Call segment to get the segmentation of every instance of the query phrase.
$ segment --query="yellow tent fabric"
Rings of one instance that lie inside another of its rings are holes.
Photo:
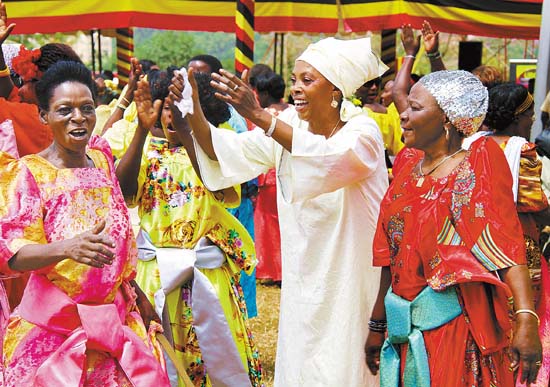
[[[301,0],[293,1],[255,0],[254,30],[260,32],[315,32],[334,33],[338,31],[339,20],[347,32],[359,32],[398,28],[406,22],[418,29],[424,19],[429,20],[433,27],[440,31],[485,36],[538,39],[541,20],[542,0],[392,0],[330,0]],[[156,0],[145,5],[143,0],[122,0],[114,1],[92,0],[14,0],[5,2],[10,20],[18,24],[14,33],[48,33],[80,30],[134,27],[143,27],[195,31],[216,31],[235,32],[236,0],[207,1],[197,0]]]

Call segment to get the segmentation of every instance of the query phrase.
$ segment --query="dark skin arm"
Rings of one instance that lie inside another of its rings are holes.
[[[392,93],[394,103],[399,113],[401,113],[407,109],[408,105],[407,99],[410,87],[410,77],[416,56],[419,50],[420,44],[420,36],[415,38],[411,25],[410,24],[402,26],[401,40],[405,51],[406,56],[404,57],[402,65],[395,78]]]
[[[184,87],[184,80],[182,75],[178,72],[172,79],[169,88],[169,94],[166,101],[170,105],[172,125],[180,141],[185,148],[190,159],[195,173],[201,178],[200,170],[198,164],[194,146],[193,138],[191,134],[191,129],[189,121],[191,115],[190,114],[183,118],[181,112],[174,103],[181,101]],[[200,102],[196,83],[193,75],[189,72],[189,81],[193,91],[193,96],[194,116],[200,117],[200,125],[208,124],[200,106]]]
[[[5,59],[1,47],[4,42],[9,36],[15,27],[16,26],[14,23],[8,24],[7,19],[6,7],[4,3],[0,0],[0,70],[6,68]],[[0,97],[8,98],[12,91],[14,86],[10,76],[0,77]]]
[[[512,357],[511,368],[517,370],[520,365],[522,370],[520,377],[520,381],[529,385],[535,382],[539,368],[535,363],[542,360],[542,348],[538,332],[538,324],[536,318],[532,315],[528,313],[520,313],[516,315],[516,323],[511,347]],[[526,265],[518,265],[499,271],[500,276],[509,287],[512,292],[514,299],[514,308],[516,311],[522,309],[528,309],[534,311],[534,306],[531,283],[528,270]]]
[[[138,81],[137,88],[134,97],[138,115],[138,125],[133,138],[126,152],[119,162],[116,170],[116,174],[120,184],[122,192],[125,198],[129,199],[135,196],[137,192],[137,180],[140,168],[143,149],[147,136],[150,130],[156,123],[162,102],[161,100],[152,101],[148,81],[142,78]]]
[[[511,369],[517,370],[521,363],[522,368],[521,381],[529,384],[535,382],[539,367],[535,364],[542,359],[542,349],[538,333],[538,326],[536,318],[528,313],[521,313],[517,316],[513,342],[511,347],[512,353]],[[504,281],[510,288],[514,297],[515,310],[526,309],[534,310],[531,283],[526,265],[518,265],[499,272]],[[378,373],[380,361],[380,352],[384,339],[384,335],[376,332],[369,332],[365,348],[367,364],[373,374]],[[391,283],[391,277],[389,267],[383,267],[378,296],[370,319],[377,320],[382,320],[386,318],[384,306],[384,298]]]
[[[160,326],[161,321],[153,306],[145,294],[134,280],[130,280],[130,284],[134,289],[136,293],[137,297],[136,302],[137,307],[144,322],[145,327],[148,329],[150,325],[151,321],[156,321]]]
[[[192,95],[194,110],[194,115],[189,114],[184,118],[175,103],[181,100],[184,87],[184,83],[183,76],[178,73],[172,78],[172,82],[169,88],[169,93],[167,100],[171,110],[172,125],[175,130],[179,140],[185,148],[190,159],[194,170],[198,177],[202,180],[196,155],[193,136],[191,134],[191,128],[193,124],[201,127],[202,131],[210,133],[210,127],[202,110],[198,93],[198,88],[192,70],[189,70],[188,75],[189,82],[193,91]],[[213,192],[214,196],[219,200],[229,203],[237,203],[241,200],[234,188],[227,188],[223,190]]]
[[[380,366],[380,354],[381,348],[385,339],[385,334],[371,331],[370,330],[365,345],[365,352],[367,365],[372,374],[376,375]],[[383,267],[381,273],[379,291],[377,297],[371,316],[371,320],[386,320],[386,315],[384,303],[384,298],[386,295],[391,284],[391,273],[389,267]]]
[[[131,69],[129,77],[129,81],[125,93],[122,97],[127,100],[121,99],[121,103],[127,107],[128,107],[133,100],[135,91],[137,88],[137,84],[142,74],[142,68],[137,58],[131,58]],[[123,118],[125,109],[123,109],[117,106],[111,115],[105,123],[100,135],[103,136],[112,126],[116,122]]]
[[[11,257],[8,263],[10,268],[15,271],[23,272],[41,269],[57,263],[65,259],[71,259],[77,262],[98,268],[102,268],[106,265],[112,264],[114,257],[113,249],[115,244],[110,237],[104,232],[106,222],[102,219],[95,227],[88,231],[69,239],[45,244],[31,244],[21,247],[17,253]]]
[[[425,50],[427,54],[434,54],[439,52],[439,31],[434,32],[429,22],[425,20],[422,25],[422,33],[424,44]],[[445,70],[445,66],[442,60],[441,55],[437,58],[428,57],[430,64],[432,72],[443,70]]]
[[[232,105],[240,115],[247,119],[263,130],[267,131],[271,124],[272,116],[261,107],[253,91],[248,82],[248,70],[244,71],[241,79],[225,70],[221,69],[219,74],[212,73],[213,80],[212,85],[217,91],[216,97]],[[276,120],[275,130],[273,133],[272,138],[290,152],[292,151],[293,128],[289,125],[280,120]],[[235,91],[236,85],[238,87]]]

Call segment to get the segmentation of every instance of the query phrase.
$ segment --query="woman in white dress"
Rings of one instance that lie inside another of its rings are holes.
[[[215,190],[249,180],[274,167],[277,172],[277,201],[281,230],[282,282],[278,344],[275,371],[275,387],[374,386],[379,382],[367,371],[363,347],[368,331],[368,318],[378,290],[379,270],[372,267],[372,241],[379,211],[379,203],[388,186],[382,137],[376,123],[349,101],[359,86],[385,72],[387,68],[372,51],[369,39],[343,40],[329,38],[310,45],[296,61],[292,76],[291,92],[296,109],[288,109],[276,118],[260,107],[247,83],[224,70],[212,75],[218,97],[234,106],[239,113],[257,126],[255,130],[239,134],[225,130],[218,130],[206,122],[195,100],[195,114],[186,115],[193,132],[202,179],[207,187]],[[184,87],[182,79],[172,86],[172,98],[180,100]],[[193,86],[192,70],[189,77]]]

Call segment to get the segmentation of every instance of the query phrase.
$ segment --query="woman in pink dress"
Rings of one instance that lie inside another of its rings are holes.
[[[159,348],[152,336],[158,324],[152,322],[148,332],[140,313],[152,316],[150,306],[133,280],[137,255],[129,216],[115,174],[111,152],[106,142],[97,137],[90,138],[95,122],[95,109],[91,73],[84,65],[74,62],[59,62],[52,66],[37,85],[41,120],[52,128],[54,139],[50,146],[36,155],[29,155],[17,160],[5,153],[0,153],[0,202],[5,203],[0,210],[0,275],[15,275],[30,271],[30,278],[19,306],[10,317],[3,344],[3,387],[119,386],[147,387],[154,386],[169,387]]]

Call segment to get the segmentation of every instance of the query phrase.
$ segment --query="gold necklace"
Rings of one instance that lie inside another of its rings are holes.
[[[431,174],[440,166],[449,159],[456,155],[462,151],[465,150],[461,148],[455,152],[451,154],[446,156],[442,159],[432,168],[425,174],[423,173],[422,168],[424,159],[421,160],[419,166],[419,173],[420,177],[417,182],[416,187],[421,187],[423,184],[425,176],[427,176]]]
[[[332,137],[332,136],[335,132],[335,131],[340,123],[341,121],[341,119],[339,118],[335,126],[328,137],[327,138],[327,139],[331,137]]]

